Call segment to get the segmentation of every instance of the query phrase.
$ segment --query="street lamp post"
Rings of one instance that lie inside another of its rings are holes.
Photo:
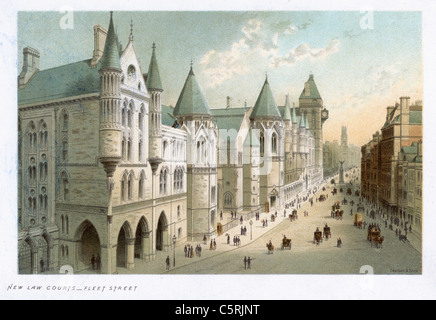
[[[253,221],[251,220],[249,221],[250,227],[250,240],[252,240],[252,229]]]
[[[175,262],[176,264],[175,259],[175,251],[176,237],[174,234],[172,238],[173,246],[173,265],[175,268]]]

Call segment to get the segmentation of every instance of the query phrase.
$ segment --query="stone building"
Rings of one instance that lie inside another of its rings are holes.
[[[135,259],[153,260],[157,250],[168,250],[175,234],[179,242],[187,238],[187,182],[186,147],[187,135],[185,131],[161,124],[161,97],[163,92],[158,69],[154,45],[147,77],[144,78],[136,56],[132,33],[125,49],[120,50],[111,15],[108,31],[98,25],[95,29],[93,58],[39,72],[39,52],[30,48],[23,49],[24,61],[23,70],[19,77],[18,105],[19,117],[19,232],[19,273],[34,273],[56,269],[61,265],[71,265],[76,271],[89,268],[92,257],[101,256],[101,272],[114,273],[117,267],[134,268]]]
[[[423,135],[422,122],[422,100],[410,105],[410,97],[400,97],[400,103],[387,107],[386,121],[380,132],[375,133],[371,142],[361,147],[362,158],[361,162],[362,176],[362,195],[372,203],[379,205],[392,216],[421,230],[422,212],[422,139]],[[405,173],[409,174],[408,167],[411,167],[411,177],[405,179]]]
[[[118,268],[134,269],[138,260],[154,260],[158,251],[168,251],[175,245],[188,241],[215,237],[219,232],[218,212],[223,211],[251,214],[264,210],[278,209],[297,195],[314,187],[323,180],[322,125],[329,117],[312,75],[306,83],[297,107],[291,107],[287,97],[284,106],[277,106],[267,79],[253,107],[218,109],[210,108],[191,67],[175,107],[162,105],[165,89],[159,73],[157,48],[153,43],[147,73],[142,69],[136,54],[132,30],[125,48],[119,43],[111,12],[108,30],[98,25],[94,27],[94,46],[91,58],[45,70],[39,70],[40,53],[35,49],[27,47],[23,51],[24,64],[18,79],[18,274],[54,272],[64,265],[71,265],[76,272],[93,270],[91,261],[98,258],[101,262],[100,273],[115,274]]]

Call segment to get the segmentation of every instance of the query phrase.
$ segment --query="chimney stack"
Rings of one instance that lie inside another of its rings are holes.
[[[103,55],[107,34],[107,30],[101,26],[100,25],[96,25],[95,27],[94,25],[94,44],[93,57],[91,62],[91,66],[94,67],[98,64],[98,62]]]
[[[18,78],[18,87],[23,88],[29,81],[32,76],[39,71],[40,55],[39,51],[30,47],[23,48],[23,65],[22,70]]]

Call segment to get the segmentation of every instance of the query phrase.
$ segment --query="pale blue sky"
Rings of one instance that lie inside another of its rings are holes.
[[[373,133],[383,125],[386,105],[394,104],[402,94],[411,96],[412,100],[421,100],[423,91],[421,12],[374,12],[373,29],[362,30],[361,21],[367,17],[367,13],[334,11],[274,12],[223,12],[133,12],[114,12],[114,21],[121,43],[125,46],[128,40],[131,18],[134,24],[133,31],[135,48],[140,60],[142,71],[147,72],[153,40],[157,46],[157,58],[164,88],[164,104],[175,105],[188,72],[191,59],[194,63],[194,70],[211,108],[225,107],[227,95],[232,98],[232,106],[241,107],[246,99],[249,106],[254,105],[267,73],[277,104],[284,104],[285,94],[289,94],[292,102],[298,103],[298,98],[310,73],[314,73],[318,88],[330,113],[330,118],[325,125],[325,140],[340,139],[341,125],[349,126],[350,142],[360,144],[368,142]],[[93,50],[93,26],[99,24],[107,28],[109,20],[109,12],[80,12],[74,11],[74,29],[61,29],[59,23],[64,14],[57,12],[18,12],[18,71],[22,64],[21,50],[28,45],[41,51],[41,70],[90,58]]]

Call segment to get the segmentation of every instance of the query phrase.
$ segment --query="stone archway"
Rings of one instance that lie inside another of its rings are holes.
[[[92,223],[88,221],[86,221],[81,224],[77,230],[75,238],[77,242],[77,249],[78,261],[86,268],[92,267],[91,259],[100,255],[101,257],[101,245],[100,238],[96,229]]]
[[[36,264],[35,257],[37,252],[35,249],[35,245],[30,238],[26,238],[20,245],[18,251],[18,268],[19,274],[31,274],[36,273]]]
[[[121,228],[118,235],[117,246],[116,259],[117,263],[117,267],[121,267],[131,269],[133,269],[134,263],[134,243],[135,239],[132,237],[132,233],[130,225],[128,222],[125,222]]]
[[[139,222],[136,230],[135,237],[135,243],[134,254],[135,258],[140,259],[144,259],[151,254],[150,239],[150,233],[147,221],[144,217],[142,217]]]
[[[159,218],[157,227],[156,238],[156,250],[160,251],[164,251],[168,246],[168,226],[167,219],[165,215],[165,212],[162,212]]]

